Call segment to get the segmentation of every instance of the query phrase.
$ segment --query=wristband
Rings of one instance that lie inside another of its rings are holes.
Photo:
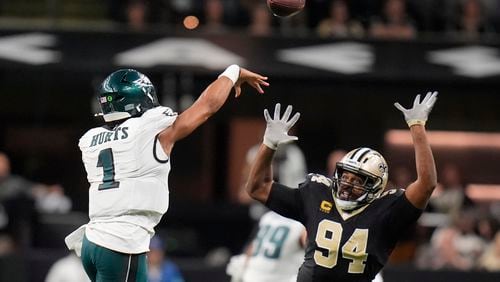
[[[240,68],[238,65],[234,64],[226,68],[224,72],[223,72],[217,77],[219,78],[222,76],[224,76],[230,79],[233,83],[233,85],[236,83],[239,77],[240,72]]]
[[[410,127],[414,125],[420,125],[425,126],[426,122],[425,120],[421,120],[415,119],[413,120],[409,120],[407,121],[408,127]]]
[[[264,138],[263,143],[266,146],[272,150],[276,151],[278,147],[278,146],[274,144],[271,142],[270,142]]]

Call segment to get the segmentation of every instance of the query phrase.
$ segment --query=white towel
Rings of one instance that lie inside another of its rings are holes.
[[[81,255],[82,244],[85,233],[85,229],[87,225],[85,224],[80,227],[65,238],[65,243],[69,250],[74,250],[78,257],[82,256]]]

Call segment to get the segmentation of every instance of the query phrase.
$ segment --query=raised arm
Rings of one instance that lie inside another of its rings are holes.
[[[434,159],[432,151],[426,135],[425,126],[428,116],[437,98],[437,92],[428,92],[424,99],[420,103],[420,94],[415,99],[413,108],[409,109],[403,108],[399,103],[395,103],[396,108],[403,112],[405,119],[408,124],[413,141],[414,146],[417,175],[417,179],[407,187],[405,194],[409,201],[417,208],[424,209],[437,183],[436,171]]]
[[[292,106],[288,106],[282,118],[280,118],[281,105],[278,103],[275,107],[274,117],[272,119],[266,108],[264,114],[267,124],[263,140],[263,144],[261,145],[257,154],[251,167],[248,181],[246,185],[246,190],[252,198],[265,204],[267,201],[273,181],[272,163],[274,154],[279,144],[289,143],[299,138],[295,136],[289,136],[288,132],[293,125],[297,122],[300,116],[300,113],[296,113],[293,117],[289,118],[292,112]]]
[[[270,192],[273,181],[272,161],[274,156],[275,151],[263,144],[259,148],[257,155],[251,168],[248,180],[246,184],[246,190],[251,197],[256,200],[262,203],[266,203]]]
[[[234,86],[237,98],[241,93],[241,85],[246,82],[260,93],[264,93],[262,86],[268,86],[267,77],[257,74],[236,65],[231,65],[220,75],[218,79],[213,82],[207,87],[196,101],[176,119],[172,126],[168,127],[159,134],[159,140],[165,153],[169,156],[176,141],[182,139],[190,134],[210,117],[218,111],[225,102]]]

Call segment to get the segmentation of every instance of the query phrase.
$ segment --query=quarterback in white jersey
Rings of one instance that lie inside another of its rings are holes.
[[[153,228],[157,225],[168,208],[169,191],[167,182],[170,169],[169,157],[164,153],[156,138],[157,134],[167,127],[172,126],[178,115],[168,108],[159,106],[145,112],[141,117],[129,119],[114,128],[99,127],[89,130],[80,140],[79,145],[90,185],[89,194],[89,216],[91,220],[86,227],[86,235],[89,240],[94,243],[122,253],[139,253],[148,251],[149,241],[154,232]]]
[[[259,221],[259,229],[249,249],[249,254],[242,280],[244,282],[252,282],[256,281],[263,282],[287,282],[296,281],[298,270],[303,261],[305,252],[304,248],[306,235],[304,226],[297,221],[282,216],[272,211],[268,211]]]
[[[231,65],[213,83],[209,85],[192,106],[179,115],[169,108],[160,106],[153,85],[147,77],[138,71],[130,69],[118,70],[107,77],[101,85],[98,97],[106,125],[91,129],[80,138],[79,145],[89,184],[89,214],[90,222],[66,237],[65,241],[69,249],[74,249],[82,258],[84,268],[92,281],[147,281],[147,267],[145,254],[149,249],[150,240],[154,233],[154,229],[169,206],[169,197],[168,176],[171,168],[170,155],[175,142],[185,137],[202,124],[222,106],[234,86],[238,97],[241,92],[240,84],[247,83],[263,94],[262,86],[268,86],[267,78],[235,65]]]

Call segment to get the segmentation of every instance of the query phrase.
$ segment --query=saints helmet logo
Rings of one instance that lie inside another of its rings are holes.
[[[379,166],[379,170],[381,173],[385,173],[387,169],[387,165],[383,163],[380,163]]]

